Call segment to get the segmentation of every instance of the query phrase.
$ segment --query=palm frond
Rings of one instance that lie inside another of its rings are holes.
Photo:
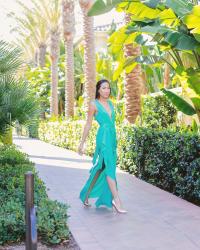
[[[1,40],[0,41],[0,77],[2,77],[5,75],[13,74],[13,73],[18,69],[22,62],[20,58],[22,54],[22,52],[20,48],[18,47],[14,47],[14,48],[9,44]]]
[[[21,79],[16,79],[15,73],[20,66],[21,61],[19,57],[21,55],[21,51],[15,47],[11,49],[10,45],[0,40],[0,73],[1,71],[0,78],[0,134],[5,133],[9,126],[13,126],[17,120],[20,124],[24,124],[31,123],[38,117],[40,112],[39,105],[38,101],[34,97],[31,85],[30,85]]]

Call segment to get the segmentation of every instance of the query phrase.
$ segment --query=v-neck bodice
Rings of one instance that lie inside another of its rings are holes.
[[[113,126],[115,121],[115,117],[114,108],[112,103],[109,99],[108,102],[111,112],[111,116],[108,112],[104,106],[104,105],[100,103],[97,99],[95,99],[95,103],[97,111],[97,112],[94,116],[97,121],[98,122],[100,126],[104,124],[113,124]]]
[[[109,113],[106,109],[104,105],[97,99],[96,100],[103,108],[108,114],[111,120],[112,118],[112,109],[111,104],[109,100],[107,102],[110,108],[110,115]]]

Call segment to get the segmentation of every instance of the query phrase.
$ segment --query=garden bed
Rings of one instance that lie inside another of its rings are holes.
[[[24,174],[30,170],[34,175],[34,203],[37,208],[37,220],[38,240],[47,245],[58,245],[69,240],[69,229],[67,223],[68,215],[67,213],[68,205],[48,198],[46,188],[42,180],[40,179],[33,163],[29,161],[27,155],[19,151],[13,146],[0,146],[0,244],[2,247],[7,244],[8,245],[17,244],[25,240],[25,181]]]
[[[52,245],[45,245],[40,242],[38,242],[37,249],[40,250],[80,250],[80,249],[72,234],[71,235],[71,231],[69,234],[69,240],[64,241],[62,244],[58,245],[54,246],[56,245],[50,246]],[[20,244],[15,244],[4,246],[5,247],[0,247],[0,250],[23,250],[25,249],[25,245],[24,242]]]

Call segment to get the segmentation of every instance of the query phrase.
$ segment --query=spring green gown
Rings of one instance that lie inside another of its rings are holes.
[[[96,146],[92,161],[93,165],[89,171],[90,174],[88,179],[82,189],[80,193],[79,198],[84,202],[87,196],[90,198],[98,198],[95,203],[96,207],[99,207],[100,205],[104,205],[110,208],[112,207],[112,194],[109,187],[106,177],[106,175],[115,180],[117,189],[118,191],[118,187],[116,177],[116,170],[117,154],[116,150],[117,144],[116,132],[115,123],[115,116],[114,107],[111,101],[108,99],[109,106],[111,111],[111,118],[107,111],[101,103],[96,99],[93,101],[96,106],[97,110],[96,114],[94,116],[96,121],[98,122],[99,126],[96,136]]]

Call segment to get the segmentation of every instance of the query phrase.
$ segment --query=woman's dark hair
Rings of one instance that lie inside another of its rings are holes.
[[[104,82],[107,82],[109,85],[110,87],[110,82],[109,81],[105,79],[102,79],[98,81],[96,85],[96,93],[95,98],[98,99],[100,97],[99,90],[101,86]]]

